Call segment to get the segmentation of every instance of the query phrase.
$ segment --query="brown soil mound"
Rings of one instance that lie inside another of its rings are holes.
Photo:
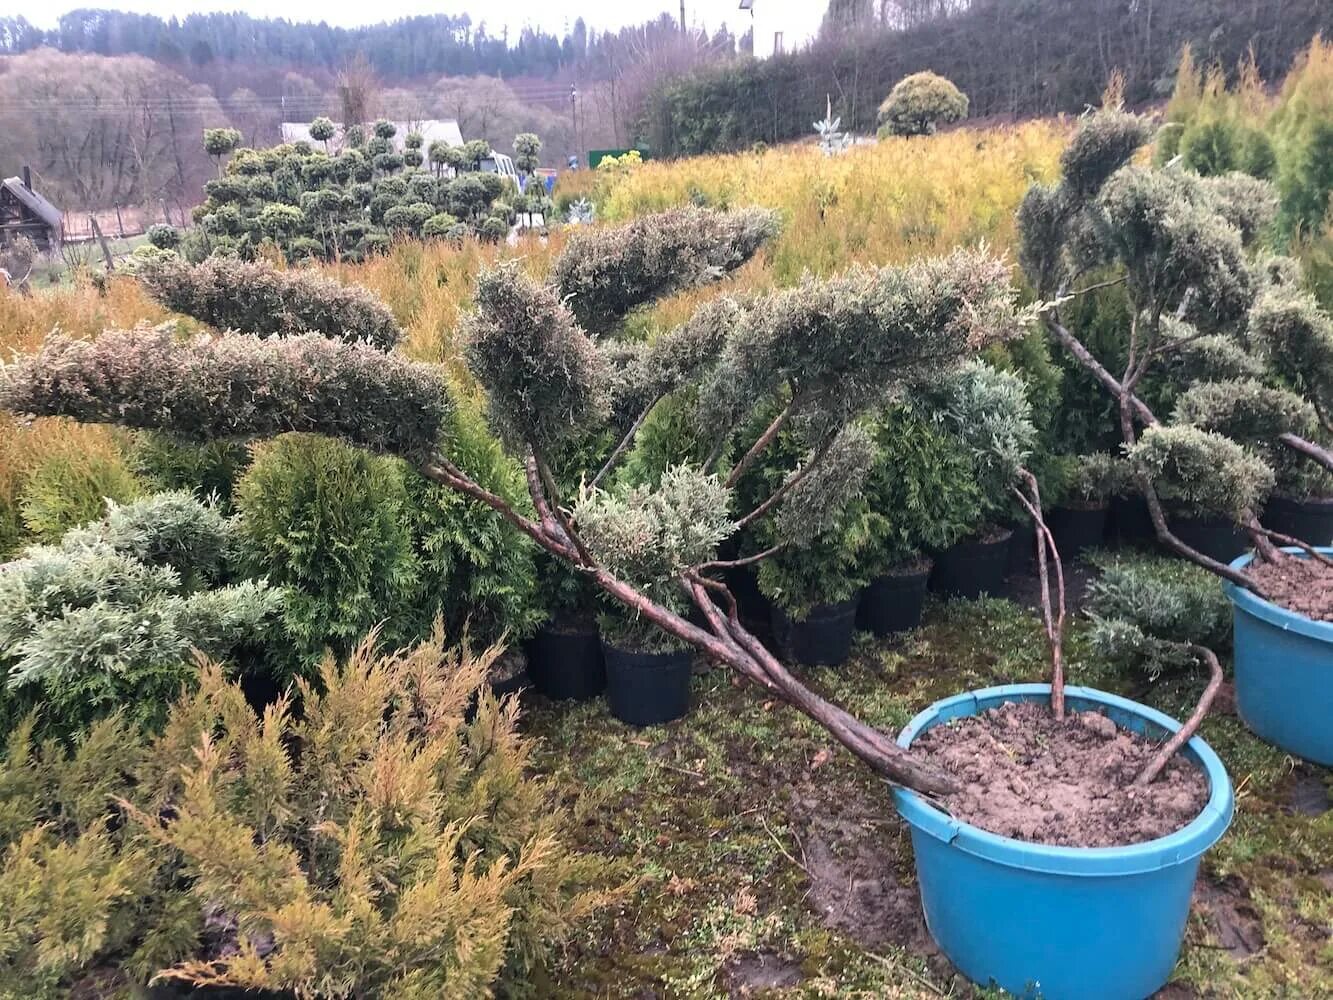
[[[913,741],[912,752],[928,757],[961,779],[962,790],[942,800],[951,815],[989,832],[1024,841],[1059,846],[1102,847],[1135,844],[1170,834],[1192,821],[1206,804],[1209,792],[1205,775],[1178,754],[1154,783],[1144,788],[1133,787],[1133,780],[1157,749],[1157,743],[1119,728],[1105,716],[1095,712],[1069,712],[1064,722],[1055,721],[1046,702],[1009,703],[976,716],[931,728]]]
[[[1273,562],[1254,562],[1247,571],[1271,602],[1314,620],[1333,622],[1333,567],[1314,559],[1294,556],[1285,556]]]

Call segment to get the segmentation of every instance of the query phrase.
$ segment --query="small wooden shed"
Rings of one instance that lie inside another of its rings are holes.
[[[22,177],[15,176],[0,181],[0,244],[7,243],[19,236],[27,236],[41,251],[54,251],[60,247],[62,232],[62,212],[32,188],[30,170],[25,166]]]

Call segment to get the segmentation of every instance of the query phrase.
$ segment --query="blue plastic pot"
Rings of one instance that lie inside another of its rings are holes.
[[[1235,685],[1237,709],[1244,722],[1261,738],[1307,760],[1333,767],[1333,669],[1333,623],[1316,621],[1278,606],[1226,580],[1222,585],[1233,606]],[[1253,558],[1247,554],[1230,563],[1233,568],[1243,569]],[[1333,554],[1333,548],[1321,548],[1321,552]]]
[[[1150,842],[1124,847],[1082,849],[1028,843],[992,834],[952,818],[909,790],[894,789],[897,809],[910,827],[926,924],[939,947],[960,971],[979,986],[996,985],[1019,997],[1041,997],[1045,1000],[1143,1000],[1165,984],[1177,960],[1201,855],[1218,840],[1230,823],[1234,803],[1231,783],[1217,755],[1197,736],[1183,752],[1207,774],[1211,795],[1201,814],[1181,830]],[[1025,684],[988,688],[942,700],[914,718],[897,739],[904,748],[929,727],[1009,702],[1049,700],[1049,684]],[[1132,701],[1088,688],[1066,687],[1067,705],[1075,710],[1099,709],[1120,725],[1159,739],[1180,728],[1171,718]]]

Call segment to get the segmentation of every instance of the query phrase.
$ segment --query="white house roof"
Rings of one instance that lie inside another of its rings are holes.
[[[49,226],[58,230],[61,225],[62,213],[45,198],[25,185],[20,177],[14,176],[3,180],[0,185],[26,206]]]
[[[450,119],[436,119],[412,122],[395,121],[396,133],[392,140],[395,149],[402,152],[406,135],[412,131],[420,132],[424,141],[423,149],[428,149],[433,142],[442,141],[451,146],[462,146],[464,141],[458,121]],[[281,124],[281,140],[286,143],[305,141],[318,147],[323,144],[310,138],[310,122],[291,123],[285,122]],[[342,148],[344,129],[342,123],[335,122],[335,135],[330,142],[331,149]]]

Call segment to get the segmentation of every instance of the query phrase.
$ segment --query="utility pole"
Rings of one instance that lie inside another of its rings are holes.
[[[686,19],[686,5],[685,0],[681,0],[680,5],[680,23],[681,33],[683,36],[687,34]]]
[[[576,157],[581,161],[581,151],[579,146],[577,108],[577,102],[578,94],[576,84],[571,84],[570,98],[571,102],[571,122],[573,130]]]

